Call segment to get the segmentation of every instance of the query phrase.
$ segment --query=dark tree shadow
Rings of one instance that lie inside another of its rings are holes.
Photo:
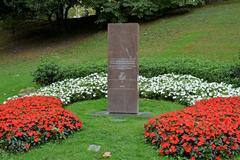
[[[47,52],[52,50],[56,48],[60,48],[70,44],[75,41],[80,41],[80,40],[92,35],[99,31],[96,22],[95,24],[96,18],[95,16],[86,17],[75,19],[77,18],[71,19],[67,19],[63,24],[51,23],[51,24],[46,21],[36,22],[27,23],[17,27],[16,33],[13,35],[10,30],[5,31],[4,37],[5,36],[6,41],[0,41],[0,54],[19,54],[23,52],[27,52],[36,51],[36,54],[39,54],[39,52]]]

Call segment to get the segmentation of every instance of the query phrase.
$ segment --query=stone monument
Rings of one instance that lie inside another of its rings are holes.
[[[108,112],[111,114],[138,114],[139,111],[138,106],[138,97],[139,97],[137,81],[138,73],[138,54],[139,32],[139,25],[136,23],[117,23],[113,24],[108,24],[108,41],[109,46],[108,57]]]

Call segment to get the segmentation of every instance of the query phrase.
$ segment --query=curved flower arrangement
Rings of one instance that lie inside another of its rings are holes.
[[[212,97],[225,97],[236,96],[240,95],[240,88],[235,88],[231,85],[223,83],[209,83],[201,79],[194,77],[190,75],[183,75],[166,74],[155,77],[147,78],[140,76],[138,80],[139,90],[140,97],[145,98],[152,98],[159,99],[161,98],[175,100],[180,102],[184,104],[192,105],[197,101],[202,99],[206,99]],[[28,96],[34,95],[38,95],[53,96],[57,97],[62,100],[63,104],[67,104],[81,100],[94,99],[102,97],[107,96],[107,74],[99,74],[95,73],[83,78],[71,79],[67,79],[63,81],[54,83],[48,86],[41,88],[34,93],[32,93]],[[14,98],[13,96],[9,99]]]
[[[0,148],[7,150],[11,152],[19,152],[28,151],[32,147],[46,142],[50,140],[64,139],[74,132],[82,128],[82,122],[70,112],[64,109],[60,100],[54,97],[36,96],[31,97],[25,97],[7,101],[3,104],[0,105]]]
[[[230,158],[239,154],[240,152],[240,97],[231,97],[229,98],[214,98],[207,100],[203,100],[190,107],[185,108],[184,110],[162,114],[148,120],[148,121],[145,125],[144,123],[145,129],[144,133],[147,140],[158,147],[160,155],[170,155],[176,157],[180,156],[188,158],[192,160],[199,159],[197,160],[207,159],[212,160],[214,159],[219,160],[222,158]]]

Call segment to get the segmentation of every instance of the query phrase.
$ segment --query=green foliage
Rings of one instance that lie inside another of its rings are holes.
[[[5,5],[4,1],[0,1],[0,20],[3,19],[4,15],[7,14],[8,7]]]
[[[51,18],[53,15],[56,19],[57,20],[62,20],[66,18],[67,18],[68,13],[69,9],[75,5],[79,5],[80,4],[80,0],[45,0],[41,1],[31,0],[27,0],[26,2],[29,7],[30,8],[31,8],[35,11],[36,11],[38,15],[45,15],[49,18]]]
[[[101,64],[89,64],[85,65],[71,66],[63,67],[62,70],[61,75],[62,79],[61,80],[65,79],[72,78],[84,77],[94,73],[99,73],[108,71],[107,70],[107,65],[103,63],[99,63]]]
[[[240,54],[238,60],[234,65],[231,66],[230,73],[232,79],[233,79],[235,85],[236,83],[239,87],[240,85]]]
[[[84,3],[84,4],[95,9],[98,17],[98,23],[109,22],[126,22],[133,18],[142,19],[146,19],[150,18],[155,17],[164,13],[166,10],[189,6],[194,6],[199,5],[204,3],[204,0],[97,0],[99,1],[91,0],[86,0],[82,2]]]
[[[27,19],[31,19],[35,16],[33,10],[30,9],[27,5],[24,0],[18,0],[10,1],[4,0],[0,2],[0,20],[3,20],[3,28],[10,29],[11,29],[13,34],[15,33],[16,27],[17,26],[24,22]]]
[[[128,12],[129,16],[133,16],[138,18],[140,19],[149,17],[154,15],[158,10],[158,6],[156,4],[149,0],[139,0],[141,1],[137,0],[130,1],[128,0],[124,0],[123,3],[123,8],[124,6],[127,10],[127,14]]]
[[[232,83],[233,81],[230,77],[229,71],[232,65],[223,63],[203,60],[186,58],[176,58],[172,59],[163,59],[160,61],[156,61],[151,59],[147,59],[143,61],[140,64],[140,74],[142,74],[147,77],[150,77],[158,75],[167,73],[184,74],[189,74],[199,78],[201,78],[210,82],[223,82]]]
[[[139,67],[139,74],[147,77],[151,77],[169,73],[180,74],[188,74],[208,81],[209,82],[223,82],[233,84],[240,87],[239,80],[240,82],[239,71],[239,65],[235,64],[228,64],[220,62],[206,61],[196,59],[184,58],[166,58],[161,60],[147,59],[141,59]],[[93,73],[107,72],[107,65],[104,63],[92,64],[76,66],[61,67],[56,64],[52,63],[42,63],[33,74],[34,81],[41,85],[47,85],[51,83],[65,79],[72,78],[83,77]]]
[[[8,17],[12,17],[9,19],[14,19],[18,20],[20,16],[23,20],[30,20],[34,19],[45,18],[47,17],[50,22],[54,17],[57,21],[62,21],[62,20],[67,18],[69,9],[75,5],[80,5],[80,0],[40,0],[42,1],[34,0],[17,0],[11,1],[5,0],[1,2],[0,3],[1,7],[0,8],[0,17],[6,21],[8,21]]]
[[[52,83],[62,79],[61,75],[65,72],[61,72],[61,67],[56,64],[52,62],[42,62],[44,63],[40,64],[33,74],[34,79],[32,80],[38,84],[41,84],[48,85]]]
[[[53,62],[49,62],[45,61],[41,63],[33,73],[33,81],[41,85],[48,85],[54,82],[60,81],[65,79],[83,77],[87,76],[90,74],[95,73],[106,72],[106,70],[107,66],[102,63],[103,64],[99,64],[91,65],[93,64],[88,65],[72,66],[61,67],[57,64]]]

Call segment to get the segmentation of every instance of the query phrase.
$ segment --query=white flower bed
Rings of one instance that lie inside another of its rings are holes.
[[[151,98],[163,98],[176,100],[186,104],[190,105],[194,104],[197,100],[207,99],[211,97],[223,97],[236,96],[240,96],[240,88],[234,88],[232,87],[234,86],[223,83],[209,83],[201,79],[194,77],[190,75],[184,75],[164,74],[166,75],[161,75],[157,77],[147,78],[141,77],[139,78],[140,90],[140,94],[142,97]]]
[[[209,83],[198,78],[194,77],[190,75],[182,75],[166,74],[164,75],[159,75],[158,77],[146,78],[139,75],[139,93],[141,97],[146,98],[151,98],[160,99],[158,98],[172,99],[189,105],[193,104],[197,101],[202,99],[206,99],[212,97],[219,97],[240,96],[240,88],[235,88],[231,85],[223,83]],[[67,104],[81,100],[92,99],[107,96],[107,74],[93,74],[83,78],[69,79],[59,82],[54,83],[49,86],[41,88],[36,92],[29,95],[37,95],[54,96],[60,98],[64,104]]]

